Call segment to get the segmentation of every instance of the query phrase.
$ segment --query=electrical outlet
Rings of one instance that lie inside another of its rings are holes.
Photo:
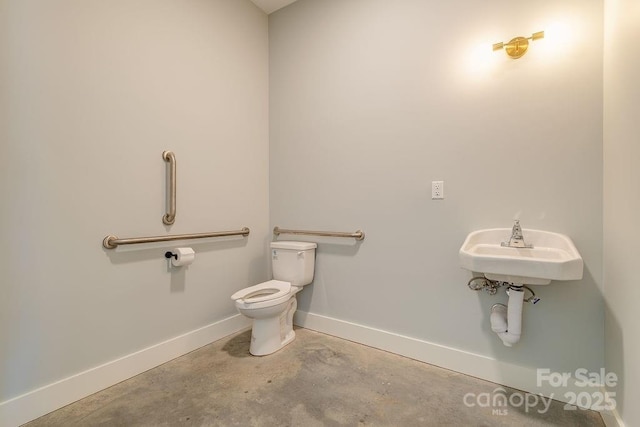
[[[433,200],[440,199],[444,199],[444,181],[432,181],[432,198]]]

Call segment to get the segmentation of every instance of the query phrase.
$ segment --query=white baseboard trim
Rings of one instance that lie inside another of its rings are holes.
[[[239,314],[198,329],[141,350],[53,383],[0,403],[0,426],[7,427],[18,426],[120,382],[208,344],[229,335],[247,328],[251,327],[251,320]]]
[[[567,387],[551,387],[545,380],[540,387],[537,383],[537,371],[536,367],[519,366],[485,356],[417,339],[370,327],[298,310],[295,314],[294,323],[299,326],[376,348],[461,373],[533,394],[539,394],[566,403],[573,403],[564,393],[575,393],[574,396],[581,392],[601,392],[600,387],[587,389],[576,386],[574,379],[568,381]]]
[[[606,427],[625,427],[625,424],[622,419],[617,409],[614,409],[610,411],[602,411],[601,414]],[[605,388],[603,388],[603,392],[607,392]]]

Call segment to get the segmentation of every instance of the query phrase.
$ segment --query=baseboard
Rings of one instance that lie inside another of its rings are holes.
[[[625,427],[625,424],[619,414],[617,410],[618,409],[614,409],[610,411],[602,411],[601,414],[606,427]],[[603,388],[603,392],[606,392],[606,389]]]
[[[570,380],[566,387],[552,387],[545,383],[538,387],[537,380],[537,368],[515,365],[485,356],[369,327],[324,316],[297,310],[294,319],[294,324],[302,327],[331,335],[407,357],[461,373],[533,394],[546,396],[565,403],[572,403],[565,395],[574,392],[574,396],[586,390]],[[588,388],[589,393],[595,389]],[[598,387],[596,393],[602,391]]]
[[[152,346],[85,371],[0,403],[0,426],[7,427],[18,426],[127,379],[231,334],[250,327],[252,320],[238,314]]]

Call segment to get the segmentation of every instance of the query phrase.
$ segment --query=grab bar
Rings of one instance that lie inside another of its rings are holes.
[[[179,240],[198,239],[214,237],[234,236],[238,235],[247,236],[250,234],[250,228],[245,227],[240,230],[216,232],[173,235],[132,238],[125,238],[121,239],[115,236],[111,235],[106,236],[103,240],[103,247],[107,249],[115,249],[117,246],[122,245],[159,242]]]
[[[317,231],[282,229],[276,226],[273,230],[273,234],[277,236],[281,234],[308,235],[320,236],[329,237],[337,237],[354,238],[357,240],[362,240],[366,237],[362,230],[358,230],[352,233],[344,232]]]
[[[176,216],[176,161],[175,154],[171,151],[165,151],[161,154],[164,160],[169,163],[169,178],[168,199],[169,211],[163,216],[162,220],[165,225],[170,225],[174,224]]]

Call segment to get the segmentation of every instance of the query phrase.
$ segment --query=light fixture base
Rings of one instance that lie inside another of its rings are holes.
[[[508,56],[514,59],[520,58],[527,52],[529,43],[528,39],[523,37],[517,37],[510,40],[504,47],[506,52]]]

